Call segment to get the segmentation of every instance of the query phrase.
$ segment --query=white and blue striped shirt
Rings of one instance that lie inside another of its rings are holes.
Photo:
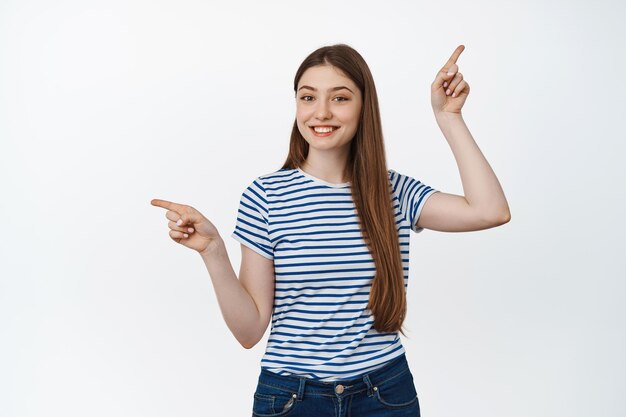
[[[398,333],[380,333],[373,328],[373,316],[367,308],[375,265],[359,228],[349,183],[335,184],[326,182],[298,169],[281,169],[272,173],[257,177],[242,193],[235,229],[230,236],[263,256],[274,261],[275,275],[275,292],[271,330],[260,366],[280,375],[294,374],[323,381],[349,379],[378,368],[405,352]],[[388,170],[404,268],[405,290],[408,284],[410,230],[421,232],[416,223],[427,198],[438,191],[411,177]]]

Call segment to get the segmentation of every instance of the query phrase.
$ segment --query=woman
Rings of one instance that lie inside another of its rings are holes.
[[[254,397],[253,416],[420,416],[420,410],[416,390],[399,335],[405,317],[409,259],[409,230],[420,233],[424,228],[450,232],[481,230],[509,222],[509,209],[498,180],[472,138],[462,118],[461,111],[470,89],[455,63],[465,46],[460,45],[437,74],[431,88],[431,101],[435,117],[456,158],[466,196],[442,193],[411,177],[387,168],[376,90],[370,70],[361,55],[348,45],[338,44],[314,50],[301,64],[294,79],[296,113],[288,157],[282,168],[256,178],[242,193],[236,226],[231,236],[241,243],[242,259],[239,280],[233,270],[222,239],[213,224],[193,207],[155,199],[151,204],[168,209],[170,238],[201,253],[212,280],[225,322],[244,348],[251,348],[263,337],[271,318],[272,324]]]

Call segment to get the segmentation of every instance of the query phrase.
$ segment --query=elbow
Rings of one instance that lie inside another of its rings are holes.
[[[499,226],[507,223],[511,220],[511,216],[510,211],[507,209],[502,212],[500,212],[496,215],[490,216],[490,223],[494,226]]]
[[[509,222],[511,218],[511,214],[507,207],[497,210],[494,209],[490,210],[484,210],[480,218],[484,228],[490,228],[499,226]]]
[[[258,342],[258,340],[246,339],[247,340],[239,339],[238,338],[239,343],[246,349],[252,349]]]
[[[500,224],[504,224],[509,222],[511,219],[511,214],[507,204],[507,206],[502,210],[502,211],[499,217],[500,223]]]
[[[243,348],[248,349],[248,350],[252,348],[256,345],[256,343],[248,341],[241,341],[241,340],[239,341]]]
[[[264,325],[248,331],[241,334],[237,339],[242,346],[246,349],[251,349],[255,346],[262,340],[268,325],[269,319],[263,321]]]

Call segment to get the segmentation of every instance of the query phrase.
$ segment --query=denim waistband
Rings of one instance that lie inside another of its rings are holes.
[[[305,394],[308,396],[323,396],[344,397],[361,391],[368,390],[368,395],[372,395],[372,388],[400,374],[409,370],[405,352],[385,364],[385,365],[372,371],[350,379],[331,381],[322,381],[300,376],[290,375],[280,375],[263,368],[261,368],[258,383],[261,385],[267,385],[293,394],[297,394],[297,399],[302,399]]]

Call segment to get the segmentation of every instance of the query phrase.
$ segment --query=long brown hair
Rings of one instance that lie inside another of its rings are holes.
[[[308,68],[319,65],[330,65],[339,69],[357,85],[362,94],[363,100],[359,123],[354,137],[351,142],[349,155],[344,176],[351,181],[351,191],[364,240],[369,249],[375,264],[376,273],[372,285],[368,306],[374,317],[373,327],[379,332],[393,332],[400,331],[405,336],[402,326],[406,315],[406,292],[404,284],[404,274],[397,229],[392,203],[392,192],[389,181],[377,94],[370,70],[362,56],[353,48],[345,44],[336,44],[319,48],[307,56],[297,70],[294,81],[294,90],[297,94],[298,81]],[[296,120],[293,125],[288,155],[282,169],[298,169],[308,156],[309,145],[299,131]]]

